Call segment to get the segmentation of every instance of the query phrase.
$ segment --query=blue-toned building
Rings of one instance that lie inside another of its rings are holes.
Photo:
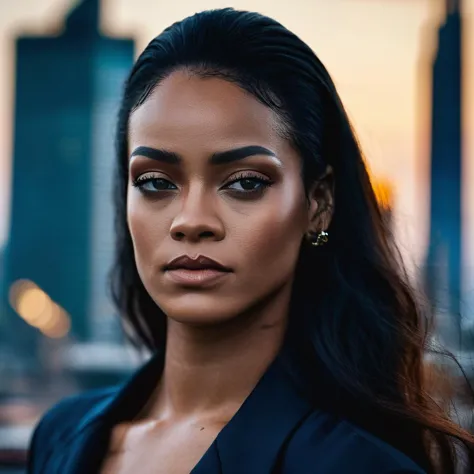
[[[110,266],[113,248],[113,220],[111,202],[112,172],[114,157],[114,128],[122,84],[134,60],[134,40],[105,37],[99,32],[100,0],[82,0],[66,18],[64,31],[57,37],[21,37],[16,42],[16,71],[14,113],[13,173],[10,227],[5,257],[5,271],[2,297],[6,302],[10,286],[19,279],[32,280],[69,314],[72,324],[70,335],[79,341],[119,339],[118,323],[106,294],[106,276]],[[11,309],[8,315],[11,320],[8,342],[24,354],[34,356],[40,332],[27,324]]]
[[[443,303],[444,309],[452,317],[457,333],[461,329],[460,316],[462,281],[462,199],[461,191],[462,163],[462,39],[461,0],[446,0],[446,20],[439,30],[439,40],[437,52],[433,66],[431,152],[431,194],[429,248],[427,263],[428,290],[435,303]]]

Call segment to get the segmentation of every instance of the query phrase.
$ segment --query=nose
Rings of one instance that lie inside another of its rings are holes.
[[[197,242],[203,240],[212,240],[219,241],[223,239],[225,234],[224,226],[221,220],[217,214],[211,198],[205,194],[205,190],[194,189],[187,194],[182,200],[180,212],[175,217],[170,228],[170,234],[173,239],[178,241],[187,240],[191,242]]]

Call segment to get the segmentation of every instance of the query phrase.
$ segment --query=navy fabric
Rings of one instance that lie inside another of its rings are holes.
[[[279,356],[270,366],[236,414],[223,429],[192,471],[192,474],[420,474],[425,472],[408,457],[388,444],[354,425],[327,412],[315,409],[301,394]],[[163,354],[156,354],[128,380],[122,386],[89,392],[64,399],[45,414],[36,427],[30,446],[28,466],[28,474],[97,474],[107,451],[111,429],[119,422],[132,419],[143,406],[156,384],[163,368]]]

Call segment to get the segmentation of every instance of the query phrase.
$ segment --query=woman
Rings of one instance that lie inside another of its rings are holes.
[[[88,393],[61,401],[42,418],[32,440],[29,467],[30,473],[165,473],[284,474],[387,473],[454,472],[456,464],[451,441],[455,437],[472,450],[473,437],[442,415],[424,391],[422,359],[426,337],[419,312],[379,210],[356,139],[330,76],[309,47],[277,22],[258,14],[227,9],[202,12],[172,25],[150,43],[135,64],[126,84],[119,118],[116,204],[117,256],[112,282],[115,300],[128,332],[137,344],[154,355],[124,386]]]

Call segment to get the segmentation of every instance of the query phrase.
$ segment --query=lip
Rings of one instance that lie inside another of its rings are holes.
[[[194,258],[192,258],[187,255],[182,255],[172,260],[167,264],[163,268],[164,271],[187,270],[196,271],[209,270],[213,270],[221,272],[231,272],[231,269],[212,259],[206,256],[199,255]]]
[[[177,270],[170,270],[165,273],[165,276],[176,283],[188,287],[203,287],[215,284],[220,280],[228,276],[230,272],[224,272],[222,271],[209,269],[201,270],[175,269]]]
[[[170,261],[163,269],[166,277],[175,283],[189,287],[203,287],[215,284],[230,274],[233,270],[208,257],[200,255],[194,258],[184,255]]]

